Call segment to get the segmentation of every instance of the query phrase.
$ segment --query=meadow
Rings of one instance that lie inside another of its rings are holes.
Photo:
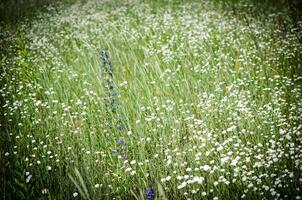
[[[88,0],[69,3],[50,4],[41,12],[37,12],[34,17],[21,19],[13,24],[5,22],[0,24],[0,46],[1,50],[0,69],[1,134],[0,141],[0,198],[4,200],[30,199],[138,199],[192,199],[302,199],[302,66],[302,21],[295,14],[290,6],[261,6],[253,1],[130,1]]]

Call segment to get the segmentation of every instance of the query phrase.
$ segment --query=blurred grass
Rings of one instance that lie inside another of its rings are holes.
[[[242,5],[242,1],[238,0],[213,0],[218,3],[216,4],[225,8],[225,10],[232,10],[234,14],[247,12],[246,13],[255,17],[259,16],[259,13],[267,13],[272,12],[281,11],[286,9],[290,11],[289,14],[295,23],[302,19],[302,1],[298,0],[279,0],[275,1],[267,0],[246,0],[245,2],[253,5],[252,9],[247,9],[244,7],[239,7]],[[34,16],[38,12],[45,12],[47,7],[47,6],[56,4],[57,3],[65,4],[69,5],[78,1],[84,2],[87,0],[0,0],[0,21],[13,24],[25,18],[30,18]],[[168,4],[176,6],[181,3],[187,1],[181,0],[154,0],[146,2],[150,2],[155,9]],[[198,2],[198,0],[189,0],[193,2]],[[114,6],[114,0],[110,5]],[[240,12],[237,11],[240,10]]]
[[[57,4],[57,3],[69,5],[77,1],[67,0],[1,0],[0,3],[0,22],[6,23],[8,24],[12,24],[12,25],[21,21],[25,18],[29,19],[33,17],[39,12],[47,12],[47,8],[48,6]]]

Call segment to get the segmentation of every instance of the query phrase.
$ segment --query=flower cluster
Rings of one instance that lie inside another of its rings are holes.
[[[102,65],[100,74],[102,79],[102,85],[104,89],[104,97],[102,98],[105,109],[104,110],[106,116],[107,124],[111,131],[111,133],[114,137],[118,137],[115,140],[121,147],[116,150],[111,151],[117,154],[120,156],[124,156],[124,147],[128,145],[123,140],[119,138],[122,134],[120,133],[126,129],[122,122],[122,116],[118,114],[118,110],[120,109],[120,105],[117,102],[118,94],[116,90],[116,88],[113,77],[113,70],[112,63],[109,59],[109,55],[107,51],[102,49],[101,53],[100,58],[103,62],[103,65]]]

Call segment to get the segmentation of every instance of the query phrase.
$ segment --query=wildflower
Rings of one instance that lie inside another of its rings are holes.
[[[29,183],[30,179],[31,181],[32,175],[28,175],[26,178],[26,183]]]
[[[128,172],[132,170],[132,168],[130,167],[128,168],[127,169],[126,167],[125,172]]]
[[[191,192],[192,194],[196,194],[197,192],[198,191],[193,189]]]
[[[171,176],[168,176],[164,179],[167,181],[171,180]]]
[[[73,194],[73,197],[77,197],[78,195],[77,191],[76,193],[75,191]]]
[[[154,199],[155,198],[155,194],[152,188],[147,188],[146,191],[146,198],[149,199]]]
[[[123,130],[125,130],[125,127],[123,125],[119,125],[118,128],[118,129],[122,131]]]
[[[211,169],[212,168],[208,165],[205,165],[202,167],[204,171],[207,171]]]
[[[47,188],[43,188],[45,189],[42,189],[42,193],[43,195],[48,194],[49,190]]]
[[[181,189],[185,187],[186,187],[187,183],[185,180],[184,183],[183,181],[181,185],[177,186],[177,189]]]

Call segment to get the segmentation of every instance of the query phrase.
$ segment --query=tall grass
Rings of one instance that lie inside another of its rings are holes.
[[[233,3],[231,8],[218,2],[122,1],[92,1],[78,2],[67,8],[58,6],[55,10],[41,13],[32,20],[18,23],[16,32],[4,24],[1,28],[2,44],[7,49],[1,56],[1,128],[1,177],[3,184],[0,191],[4,199],[143,199],[154,195],[145,195],[152,190],[158,199],[272,199],[286,199],[301,198],[301,110],[301,33],[302,23],[290,17],[288,7],[280,12],[272,10],[269,15],[258,13],[256,18],[241,8],[251,9],[254,3]],[[99,56],[102,49],[108,49],[114,72],[112,79],[116,87],[117,99],[125,130],[110,128],[102,99],[109,91],[102,85],[103,77],[99,73],[103,63]],[[115,153],[122,145],[116,138],[121,138],[128,143],[122,154]]]

